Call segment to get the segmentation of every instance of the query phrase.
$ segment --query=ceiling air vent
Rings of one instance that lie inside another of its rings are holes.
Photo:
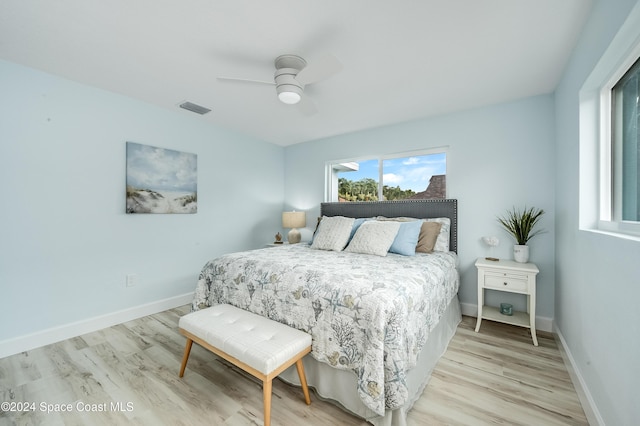
[[[202,106],[189,102],[185,102],[178,105],[182,108],[198,114],[203,115],[211,111],[211,109],[206,108]]]

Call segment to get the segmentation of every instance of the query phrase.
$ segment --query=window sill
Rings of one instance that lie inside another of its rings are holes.
[[[633,241],[640,242],[640,235],[638,235],[621,231],[608,230],[600,229],[581,229],[581,231],[589,232],[597,234],[609,236],[622,239]]]

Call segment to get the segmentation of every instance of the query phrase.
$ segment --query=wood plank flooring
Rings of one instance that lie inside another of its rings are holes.
[[[0,425],[240,425],[262,425],[262,391],[260,382],[194,344],[184,379],[177,377],[185,341],[177,330],[178,318],[189,311],[187,305],[44,347],[0,359],[0,403],[9,402],[22,411],[0,410]],[[408,425],[481,425],[488,424],[533,425],[584,425],[588,424],[553,336],[547,333],[538,333],[540,347],[534,347],[526,329],[484,321],[480,333],[474,333],[475,318],[464,317],[455,337],[434,371],[431,381],[409,415]],[[310,407],[304,404],[301,390],[275,379],[273,384],[272,425],[363,425],[367,423],[318,398],[312,391]],[[34,404],[25,407],[16,405],[25,402]]]

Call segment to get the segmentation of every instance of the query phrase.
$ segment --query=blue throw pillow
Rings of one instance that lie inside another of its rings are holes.
[[[422,225],[422,221],[416,220],[417,221],[402,222],[394,241],[390,247],[389,252],[407,256],[414,256]]]

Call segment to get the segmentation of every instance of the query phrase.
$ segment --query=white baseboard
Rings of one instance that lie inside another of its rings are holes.
[[[130,308],[76,322],[5,340],[0,342],[0,359],[5,357],[85,334],[145,316],[191,303],[193,296],[193,292],[188,293]]]
[[[460,303],[461,307],[461,311],[462,315],[474,317],[478,318],[477,317],[478,311],[477,306],[476,304],[462,303],[463,302]]]
[[[585,382],[578,368],[572,355],[560,330],[556,327],[554,331],[559,348],[565,365],[567,369],[588,421],[589,425],[605,425],[605,423],[601,416]]]
[[[536,316],[536,329],[540,331],[553,332],[553,319],[546,317]],[[478,310],[477,304],[461,303],[461,307],[462,315],[471,316],[477,318]]]

